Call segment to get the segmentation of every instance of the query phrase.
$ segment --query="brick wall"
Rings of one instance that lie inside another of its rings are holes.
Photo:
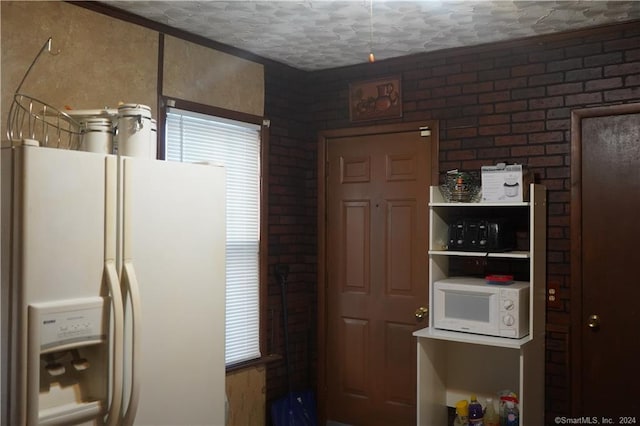
[[[316,158],[315,135],[307,117],[309,99],[304,84],[306,73],[283,66],[273,65],[265,67],[265,117],[271,121],[269,134],[268,195],[269,199],[268,216],[269,275],[267,309],[267,351],[284,355],[284,341],[281,286],[274,273],[274,264],[281,263],[289,265],[290,271],[286,285],[288,311],[289,343],[292,389],[297,390],[315,388],[317,343],[316,334],[316,243]],[[285,360],[267,366],[267,408],[271,401],[284,395],[288,389]]]
[[[305,311],[307,303],[315,303],[315,169],[316,130],[350,127],[348,107],[348,83],[393,74],[402,75],[403,97],[403,117],[383,123],[437,119],[440,124],[440,171],[456,168],[474,170],[483,165],[504,161],[529,164],[538,181],[548,187],[548,231],[547,278],[560,284],[561,306],[548,309],[546,385],[547,389],[547,416],[568,415],[570,407],[569,368],[568,364],[570,289],[570,114],[573,109],[640,101],[640,25],[634,23],[566,34],[416,55],[376,63],[309,73],[293,80],[277,72],[267,71],[267,116],[273,120],[276,115],[281,126],[272,129],[272,163],[281,167],[279,175],[272,169],[272,197],[306,202],[302,207],[292,200],[281,203],[270,202],[274,209],[281,208],[290,223],[282,223],[275,210],[270,212],[270,245],[272,260],[292,258],[301,270],[298,309]],[[289,239],[293,239],[300,251],[292,254]],[[300,115],[299,106],[309,115]],[[275,379],[279,374],[273,373],[268,379]]]

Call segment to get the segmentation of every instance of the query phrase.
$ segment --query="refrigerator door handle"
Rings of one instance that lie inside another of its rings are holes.
[[[124,415],[122,425],[124,426],[133,425],[134,420],[136,415],[139,401],[140,383],[138,367],[140,366],[140,355],[141,319],[141,304],[138,284],[133,263],[129,260],[125,260],[123,270],[123,280],[128,289],[130,296],[131,304],[132,326],[131,365],[131,385],[129,402]]]
[[[113,353],[111,357],[113,363],[111,401],[105,424],[109,426],[114,426],[118,425],[123,393],[123,357],[124,335],[124,311],[122,298],[117,271],[113,260],[106,260],[104,267],[104,272],[111,297],[113,312]]]

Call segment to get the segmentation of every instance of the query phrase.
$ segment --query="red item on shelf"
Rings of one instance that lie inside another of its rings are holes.
[[[485,278],[486,282],[489,284],[505,285],[510,284],[514,282],[514,276],[512,275],[487,275]]]

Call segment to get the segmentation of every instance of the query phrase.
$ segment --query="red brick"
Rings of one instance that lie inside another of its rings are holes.
[[[478,152],[478,158],[482,159],[486,159],[505,158],[510,157],[509,149],[505,147],[506,148],[499,148],[493,147],[495,148],[479,149]]]
[[[419,69],[415,69],[403,72],[403,79],[404,81],[409,80],[419,80],[427,78],[431,76],[431,69],[427,68],[417,68]]]
[[[494,68],[494,60],[492,59],[479,60],[475,59],[476,60],[471,60],[462,64],[462,71],[465,72],[484,70],[488,70]]]
[[[477,103],[477,95],[464,95],[460,96],[451,96],[446,99],[446,106],[463,106]]]
[[[634,37],[630,38],[618,39],[610,41],[604,43],[604,51],[607,52],[615,50],[621,50],[632,49],[637,48],[640,44],[640,37]]]
[[[445,78],[443,77],[436,77],[432,78],[422,79],[418,81],[418,87],[421,88],[427,88],[440,87],[445,85]]]
[[[519,78],[514,78],[502,80],[495,81],[495,90],[501,90],[518,88],[527,87],[527,77],[517,77]]]
[[[561,325],[566,325],[566,326],[570,325],[570,317],[569,315],[552,312],[547,313],[547,320],[549,323]],[[558,371],[555,372],[561,372],[562,370]]]
[[[495,91],[497,92],[492,92],[479,95],[478,100],[479,103],[492,103],[497,102],[506,101],[510,99],[510,95],[509,91]]]
[[[570,176],[570,169],[567,167],[553,167],[555,168],[550,168],[546,170],[547,176],[549,178],[569,178]]]
[[[443,140],[441,141],[440,142],[440,151],[443,152],[459,149],[460,149],[461,145],[461,141],[459,140]]]
[[[618,77],[614,77],[616,78],[603,79],[587,81],[585,85],[585,91],[593,91],[610,89],[615,88],[622,87],[622,78]]]
[[[527,135],[522,134],[518,135],[495,136],[495,146],[512,145],[521,145],[527,143]]]
[[[463,116],[473,116],[477,115],[490,114],[494,113],[494,108],[492,104],[487,104],[483,105],[477,105],[467,106],[463,107]]]
[[[440,87],[432,89],[433,96],[437,98],[438,97],[443,97],[456,96],[461,94],[461,87],[459,86],[443,86],[445,87]]]
[[[570,121],[568,120],[561,119],[559,120],[548,120],[546,123],[546,130],[566,130],[570,129]]]
[[[545,112],[540,110],[536,111],[529,111],[517,113],[513,114],[511,118],[513,122],[533,121],[545,119]]]
[[[495,64],[497,68],[506,67],[510,67],[518,65],[524,65],[529,62],[527,54],[510,54],[503,57],[497,58],[496,57]]]
[[[610,53],[592,56],[584,58],[584,67],[592,67],[605,65],[618,64],[623,61],[622,56],[622,52],[614,52]]]
[[[513,133],[527,133],[545,131],[545,121],[538,121],[536,122],[531,122],[515,123],[512,125],[512,129]]]
[[[555,96],[557,97],[542,98],[529,101],[529,108],[534,109],[544,109],[555,108],[559,107],[564,106],[564,98],[561,96]]]
[[[510,133],[511,129],[510,125],[506,124],[501,125],[485,126],[480,127],[479,132],[480,135],[497,135]]]
[[[540,155],[544,155],[544,146],[538,145],[525,145],[527,146],[515,147],[511,148],[511,157],[524,157]]]
[[[515,100],[518,99],[527,99],[531,98],[542,97],[546,95],[545,87],[537,87],[533,88],[528,88],[512,90],[511,94],[511,98]]]
[[[493,115],[483,116],[479,118],[479,124],[484,125],[501,124],[508,123],[510,120],[510,115],[508,114],[501,114],[499,115]]]
[[[608,66],[604,68],[604,76],[607,77],[620,75],[640,73],[640,61],[634,62],[617,65]]]
[[[635,74],[637,75],[627,76],[625,79],[625,86],[630,86],[639,85],[640,83],[640,74]]]
[[[602,52],[602,43],[593,43],[591,44],[580,44],[576,46],[573,46],[565,48],[565,52],[568,57],[579,56],[586,56],[591,55],[598,54]]]
[[[447,158],[449,160],[462,160],[475,159],[476,154],[474,150],[459,150],[457,151],[453,151],[448,153]]]
[[[571,113],[571,109],[569,108],[553,108],[555,109],[550,109],[546,111],[546,114],[548,119],[559,118],[566,118],[570,117]]]
[[[474,72],[467,73],[457,74],[447,76],[446,78],[447,84],[452,84],[471,83],[477,81],[477,74]]]
[[[446,76],[451,74],[460,73],[462,67],[458,64],[451,64],[449,65],[437,66],[432,68],[432,72],[434,76]]]
[[[562,83],[564,80],[564,73],[560,72],[555,73],[543,74],[529,77],[528,84],[529,86],[533,86],[553,84]]]
[[[578,105],[582,105],[593,104],[602,102],[602,95],[599,91],[594,93],[586,93],[573,95],[569,95],[565,97],[565,103],[567,106]]]
[[[576,83],[568,83],[550,86],[547,86],[547,93],[551,96],[558,95],[575,93],[579,93],[583,91],[583,85],[580,81]]]
[[[444,107],[446,102],[446,98],[442,97],[436,97],[434,98],[422,100],[417,103],[417,106],[418,110],[429,109],[435,109]]]
[[[487,82],[468,84],[463,85],[462,90],[463,93],[475,93],[488,92],[493,90],[494,86],[493,82],[489,81]]]
[[[609,91],[605,92],[605,101],[608,102],[636,99],[640,100],[640,87],[632,87],[634,88],[629,88],[617,90]]]
[[[570,152],[570,148],[569,144],[556,143],[554,144],[546,144],[545,146],[547,155],[548,154],[566,154]],[[564,120],[566,124],[567,127],[570,126],[570,120]]]
[[[636,50],[631,50],[626,52],[625,55],[625,59],[627,62],[631,62],[635,61],[640,60],[640,49],[634,49]]]
[[[464,138],[473,137],[477,136],[477,127],[467,127],[469,128],[451,129],[447,129],[446,132],[447,138]]]
[[[478,123],[478,117],[457,117],[452,119],[447,120],[444,124],[445,129],[457,128],[462,127],[475,127]]]
[[[565,55],[564,49],[546,49],[539,52],[530,53],[528,58],[530,62],[546,62],[555,61],[559,60],[564,59]]]
[[[508,68],[500,68],[498,69],[493,69],[479,72],[478,77],[479,81],[493,81],[501,79],[507,79],[510,75]]]
[[[462,162],[462,166],[461,169],[464,170],[479,170],[482,166],[487,164],[486,160],[479,160],[475,159],[473,160],[466,160]]]
[[[525,110],[527,109],[527,102],[523,100],[522,101],[518,101],[499,103],[495,104],[495,113],[510,112],[515,112]]]
[[[565,73],[565,81],[567,82],[585,80],[591,80],[595,79],[602,78],[603,72],[602,67],[598,67],[594,68],[587,68],[571,71]]]
[[[477,138],[468,139],[463,141],[463,146],[466,148],[473,149],[490,147],[494,146],[493,140],[494,138],[490,136],[475,137]]]
[[[551,132],[533,133],[529,135],[529,143],[541,143],[558,142],[564,140],[564,136],[563,132],[557,131],[553,131]]]
[[[572,58],[561,61],[557,61],[553,62],[547,64],[546,70],[547,72],[564,71],[575,69],[583,68],[583,63],[582,58]]]
[[[532,64],[526,65],[516,66],[511,69],[511,75],[515,77],[526,76],[536,74],[541,74],[545,72],[545,65],[542,63],[538,64]]]

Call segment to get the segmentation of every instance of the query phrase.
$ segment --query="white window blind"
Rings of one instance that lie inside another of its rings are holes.
[[[260,128],[256,125],[177,109],[168,108],[166,124],[166,159],[172,161],[194,162],[207,161],[224,164],[226,172],[226,325],[225,359],[228,365],[260,357],[259,344],[259,261],[260,223]]]

